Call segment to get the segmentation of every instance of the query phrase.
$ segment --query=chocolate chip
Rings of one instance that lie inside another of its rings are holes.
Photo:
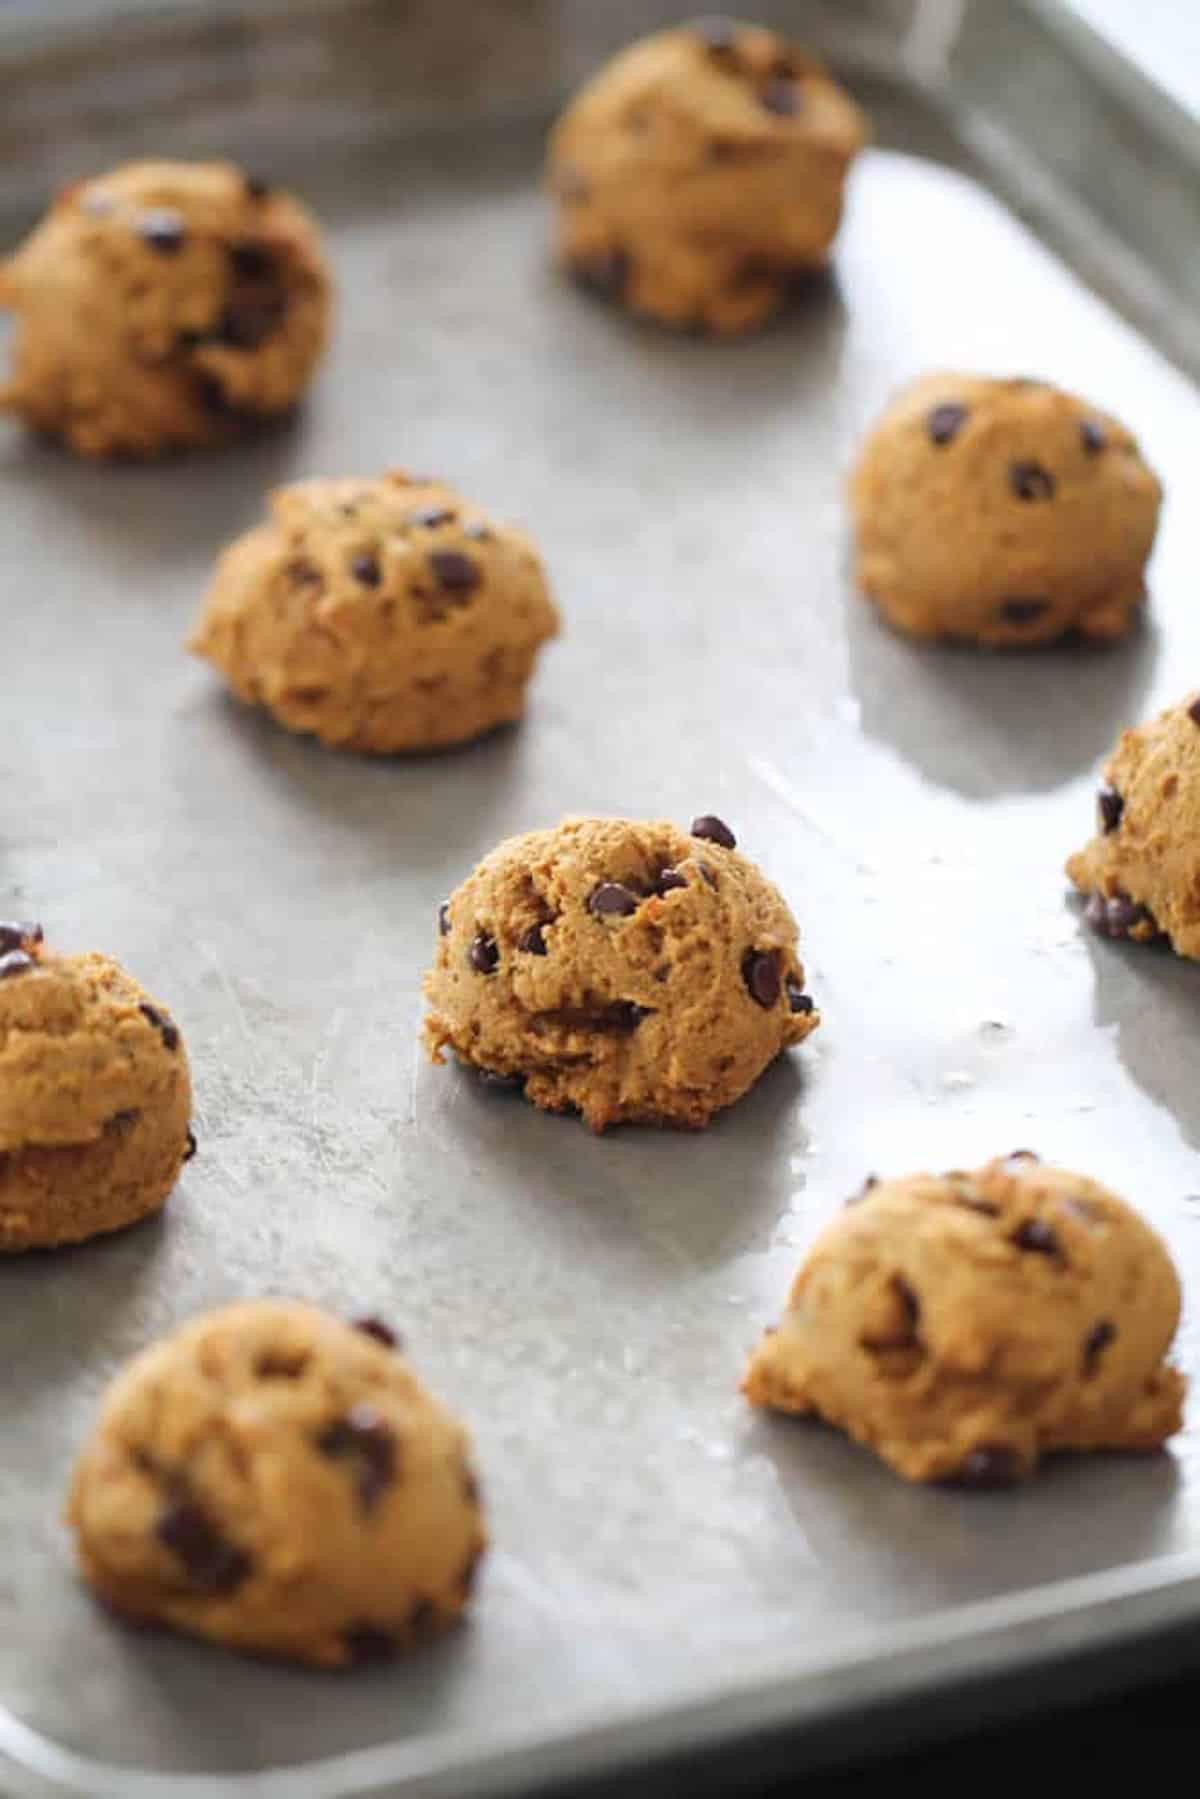
[[[919,1300],[914,1290],[900,1275],[892,1276],[891,1285],[892,1289],[901,1306],[909,1335],[915,1337],[921,1309]]]
[[[619,298],[626,288],[632,264],[628,251],[618,248],[577,260],[573,266],[575,277],[583,286],[606,297]]]
[[[1106,434],[1100,425],[1093,420],[1085,418],[1079,421],[1079,434],[1082,447],[1085,453],[1090,456],[1100,454],[1107,446]]]
[[[540,923],[534,923],[523,932],[518,940],[518,950],[541,957],[548,953],[544,937],[544,926]]]
[[[780,994],[780,980],[776,957],[774,951],[759,951],[752,949],[747,951],[742,961],[741,972],[750,996],[763,1008],[771,1008],[777,1001]]]
[[[180,1495],[170,1502],[157,1521],[155,1531],[158,1540],[179,1559],[194,1584],[212,1593],[230,1593],[240,1586],[252,1571],[251,1557],[227,1540],[200,1506],[190,1498]]]
[[[1020,1148],[1008,1153],[1006,1160],[1011,1161],[1027,1161],[1037,1164],[1042,1160],[1037,1153],[1025,1148]]]
[[[795,976],[789,974],[785,979],[784,985],[790,1012],[794,1014],[805,1015],[812,1013],[814,1009],[814,1001],[801,987]]]
[[[651,1015],[651,1009],[631,1001],[615,1001],[606,1010],[606,1021],[619,1029],[630,1030],[635,1029],[644,1018]]]
[[[370,553],[360,553],[353,558],[350,565],[353,576],[361,583],[370,587],[376,587],[381,583],[382,573],[378,559]]]
[[[459,551],[448,549],[437,549],[429,553],[428,561],[433,575],[442,588],[458,594],[467,594],[478,586],[482,577],[478,566],[470,557]]]
[[[369,1513],[395,1479],[398,1456],[395,1435],[371,1405],[358,1404],[328,1427],[317,1440],[317,1447],[323,1455],[335,1460],[346,1460],[354,1466],[359,1505],[364,1513]]]
[[[195,388],[198,402],[204,411],[217,416],[225,414],[232,410],[227,392],[218,378],[210,372],[204,371],[197,376]]]
[[[493,1092],[514,1093],[522,1091],[525,1083],[525,1077],[518,1073],[508,1073],[482,1068],[477,1071],[480,1085]]]
[[[700,40],[706,50],[718,56],[724,56],[735,49],[739,31],[736,21],[724,15],[706,15],[694,21],[689,28]]]
[[[271,280],[277,273],[276,259],[272,251],[264,244],[251,240],[245,240],[231,246],[229,254],[235,276],[240,280],[250,282],[262,282]]]
[[[759,92],[759,102],[764,109],[777,116],[792,117],[799,113],[803,104],[803,92],[794,80],[771,77]]]
[[[1086,923],[1099,935],[1111,940],[1127,938],[1136,927],[1148,923],[1157,930],[1153,916],[1147,908],[1134,902],[1127,894],[1120,892],[1110,897],[1096,891],[1088,900],[1084,915]]]
[[[247,174],[243,176],[245,192],[252,201],[261,201],[266,197],[270,190],[269,184],[261,177],[251,174]]]
[[[1041,618],[1050,609],[1051,603],[1047,598],[1031,598],[1013,597],[1004,600],[1000,608],[1002,615],[1007,622],[1018,625],[1031,623]]]
[[[1052,1226],[1043,1220],[1035,1217],[1024,1221],[1014,1233],[1012,1240],[1016,1247],[1024,1251],[1058,1257],[1061,1253],[1060,1241]]]
[[[660,872],[655,883],[654,892],[660,896],[672,891],[686,888],[688,884],[685,876],[676,869],[667,867]]]
[[[449,934],[451,927],[448,902],[443,902],[438,909],[438,924],[439,934],[444,937]]]
[[[933,407],[926,417],[926,427],[929,438],[935,445],[944,446],[951,442],[965,422],[968,415],[966,406],[956,402],[946,402]]]
[[[1015,497],[1026,502],[1051,499],[1055,490],[1055,482],[1050,473],[1040,464],[1035,461],[1017,461],[1010,464],[1008,473],[1009,485]]]
[[[174,254],[182,248],[186,235],[184,220],[178,212],[169,208],[160,208],[147,211],[139,218],[137,228],[139,234],[147,246],[162,254]]]
[[[227,305],[217,328],[217,337],[225,346],[245,350],[256,350],[277,330],[286,313],[287,303],[282,291],[260,291],[237,296]]]
[[[1116,1327],[1110,1321],[1102,1320],[1095,1325],[1088,1334],[1083,1345],[1082,1370],[1085,1376],[1094,1373],[1102,1352],[1115,1338],[1117,1334]]]
[[[1104,787],[1099,790],[1097,797],[1098,812],[1104,834],[1110,834],[1116,831],[1120,824],[1125,804],[1123,797],[1115,790],[1110,787]]]
[[[384,1321],[373,1313],[356,1317],[351,1322],[353,1328],[372,1338],[386,1348],[398,1350],[401,1346],[397,1333]]]
[[[491,975],[496,969],[500,959],[498,946],[494,938],[480,931],[473,939],[468,952],[468,961],[473,970],[482,975]]]
[[[701,815],[693,820],[689,831],[692,837],[714,842],[731,851],[737,846],[734,834],[720,818],[714,815]]]
[[[20,921],[0,921],[0,954],[5,954],[13,950],[24,949],[42,942],[44,937],[43,929],[40,924]]]
[[[180,1036],[177,1026],[169,1018],[153,1005],[144,1002],[139,1004],[139,1011],[148,1022],[159,1031],[164,1048],[171,1052],[179,1048]]]
[[[394,1634],[382,1628],[368,1624],[357,1624],[342,1630],[342,1641],[353,1664],[362,1665],[390,1660],[398,1653],[399,1643]]]
[[[190,1162],[196,1155],[198,1151],[198,1142],[193,1129],[189,1127],[186,1134],[186,1146],[183,1158],[184,1163]]]
[[[587,908],[595,917],[628,916],[637,911],[640,902],[637,895],[629,888],[619,882],[601,882],[591,893],[587,902]]]
[[[35,966],[34,959],[23,950],[12,950],[0,956],[0,981],[18,976],[31,971]]]
[[[865,1179],[863,1186],[859,1192],[853,1195],[845,1201],[846,1207],[855,1206],[865,1200],[873,1189],[879,1185],[879,1177],[870,1173]]]
[[[404,524],[417,528],[432,529],[445,524],[454,522],[457,515],[454,510],[440,505],[433,504],[412,510],[405,518]]]
[[[700,862],[697,865],[702,878],[711,889],[717,889],[717,879],[711,868],[706,863]]]
[[[1012,1448],[1003,1444],[985,1444],[977,1447],[968,1454],[960,1468],[957,1479],[964,1486],[979,1490],[1011,1486],[1020,1478],[1021,1468],[1018,1456]]]
[[[1198,698],[1188,706],[1188,715],[1192,722],[1200,726],[1200,698]]]
[[[415,1604],[409,1614],[408,1625],[410,1633],[418,1636],[428,1632],[435,1621],[434,1608],[428,1600],[422,1599]]]

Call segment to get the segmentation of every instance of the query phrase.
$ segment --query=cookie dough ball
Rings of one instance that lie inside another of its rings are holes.
[[[975,1171],[874,1181],[825,1229],[795,1279],[783,1321],[766,1335],[749,1363],[742,1388],[753,1405],[823,1418],[873,1450],[899,1474],[916,1481],[950,1479],[971,1485],[1006,1485],[1032,1473],[1042,1453],[1058,1450],[1151,1450],[1180,1428],[1185,1382],[1165,1358],[1180,1316],[1180,1285],[1165,1245],[1133,1210],[1093,1181],[1019,1152]]]
[[[438,749],[465,742],[523,716],[526,689],[542,643],[556,635],[560,624],[540,560],[524,533],[494,521],[447,486],[394,471],[376,479],[311,480],[273,493],[268,521],[241,537],[222,556],[189,647],[215,665],[240,700],[264,706],[287,730],[313,734],[329,747],[383,754]]]
[[[1086,920],[1103,937],[1148,942],[1165,935],[1178,955],[1200,960],[1200,693],[1194,692],[1144,725],[1124,730],[1104,771],[1105,782],[1097,795],[1097,831],[1085,848],[1067,860],[1067,874],[1077,889],[1088,897]]]
[[[915,638],[961,640],[998,648],[1030,647],[1074,634],[1101,642],[1127,633],[1144,597],[1144,571],[1155,537],[1162,488],[1127,430],[1112,416],[1063,391],[1039,382],[941,373],[923,378],[897,395],[867,438],[850,481],[858,584],[897,629]]]
[[[64,188],[41,224],[0,270],[0,302],[15,314],[10,382],[0,390],[0,405],[84,455],[146,457],[188,446],[221,444],[289,410],[304,391],[326,341],[331,301],[330,281],[314,221],[291,197],[242,174],[234,165],[144,161]]]
[[[74,1474],[67,1508],[83,1576],[108,1606],[131,1620],[165,1625],[240,1649],[330,1667],[388,1657],[456,1621],[466,1606],[485,1543],[478,1490],[463,1429],[418,1381],[385,1325],[371,1318],[354,1327],[304,1304],[272,1298],[235,1304],[200,1318],[138,1356],[113,1383]]]
[[[780,1051],[803,1040],[819,1023],[797,954],[797,925],[778,891],[736,847],[733,835],[719,819],[705,815],[686,834],[668,823],[579,818],[500,843],[440,910],[438,953],[424,984],[429,1006],[424,1038],[435,1062],[446,1045],[494,1085],[519,1087],[536,1106],[555,1111],[576,1109],[595,1132],[622,1121],[702,1128],[717,1111],[740,1098]]]
[[[196,1145],[189,1128],[191,1091],[188,1062],[179,1030],[167,1012],[113,961],[97,953],[61,956],[46,949],[40,925],[0,922],[0,1253],[61,1246],[129,1226],[161,1207]]]
[[[841,217],[846,170],[868,134],[860,109],[814,60],[768,30],[713,17],[641,40],[611,61],[571,102],[550,134],[547,181],[559,209],[559,241],[563,262],[584,282],[669,325],[731,334],[756,326],[778,309],[797,277],[823,265]]]

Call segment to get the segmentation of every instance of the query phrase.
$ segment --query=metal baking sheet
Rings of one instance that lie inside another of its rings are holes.
[[[0,1265],[0,1779],[7,1794],[333,1799],[352,1793],[497,1796],[779,1723],[844,1725],[850,1743],[880,1700],[924,1699],[940,1681],[1059,1659],[1195,1617],[1200,1596],[1200,1472],[1190,1429],[1163,1457],[1055,1462],[1028,1490],[995,1496],[910,1489],[834,1433],[748,1414],[735,1380],[815,1228],[868,1171],[955,1165],[1024,1143],[1096,1174],[1143,1206],[1166,1234],[1193,1288],[1200,1268],[1200,1099],[1194,1075],[1200,970],[1155,952],[1093,943],[1064,895],[1061,860],[1089,828],[1096,766],[1118,728],[1193,684],[1200,651],[1189,496],[1200,405],[1181,364],[1195,324],[1169,253],[1154,262],[1036,171],[983,104],[994,56],[915,36],[912,7],[862,7],[862,58],[845,57],[847,8],[775,7],[820,46],[836,10],[844,59],[881,132],[856,174],[834,277],[770,332],[727,346],[665,336],[588,302],[553,274],[535,181],[549,76],[535,56],[514,116],[310,158],[294,146],[296,178],[326,219],[342,297],[333,353],[296,427],[230,454],[147,468],[91,468],[6,429],[0,443],[7,664],[0,901],[43,919],[57,944],[112,951],[174,1006],[194,1059],[200,1152],[162,1219],[89,1249]],[[197,1310],[266,1289],[394,1318],[427,1379],[469,1420],[485,1475],[494,1545],[472,1624],[419,1661],[341,1679],[291,1671],[116,1626],[76,1586],[58,1510],[69,1466],[104,1385],[125,1357]],[[418,1048],[419,986],[441,897],[497,838],[579,810],[690,817],[723,814],[793,903],[824,1028],[703,1136],[622,1130],[600,1140],[426,1065]],[[525,725],[457,755],[383,763],[329,754],[234,706],[180,647],[218,546],[257,517],[264,488],[295,477],[396,464],[437,470],[537,535],[557,584],[567,635],[546,654]],[[1073,385],[1131,420],[1168,489],[1147,628],[1120,649],[1004,658],[916,648],[889,635],[848,587],[839,480],[859,433],[897,382],[931,364],[1016,370]],[[566,42],[575,8],[559,7],[557,53],[564,68],[608,45]],[[1007,7],[1039,43],[1046,16]],[[1199,1366],[1190,1313],[1178,1353]]]

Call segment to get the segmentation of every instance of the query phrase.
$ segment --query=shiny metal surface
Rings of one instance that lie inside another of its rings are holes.
[[[5,1792],[163,1795],[501,1794],[574,1769],[791,1718],[857,1721],[878,1698],[1152,1629],[1195,1611],[1200,1500],[1193,1435],[1160,1459],[1057,1463],[1024,1492],[992,1496],[911,1490],[834,1434],[748,1415],[735,1389],[743,1354],[777,1310],[807,1237],[868,1170],[963,1164],[1021,1143],[1096,1173],[1159,1222],[1193,1286],[1200,1268],[1200,1093],[1194,1077],[1200,970],[1158,953],[1092,943],[1065,897],[1061,860],[1089,829],[1096,767],[1118,727],[1193,684],[1200,651],[1191,478],[1200,407],[1188,380],[994,196],[983,150],[967,155],[911,83],[863,84],[883,139],[857,171],[834,278],[768,334],[731,346],[671,338],[623,320],[562,285],[546,263],[536,131],[519,124],[355,152],[303,180],[327,222],[342,295],[331,359],[295,429],[229,455],[146,469],[86,467],[6,430],[0,443],[0,544],[9,674],[0,815],[0,900],[42,917],[57,944],[112,951],[173,1006],[194,1057],[200,1151],[161,1221],[81,1252],[1,1265],[0,1754]],[[293,1672],[117,1627],[76,1586],[57,1510],[71,1459],[105,1383],[124,1357],[198,1308],[268,1289],[389,1316],[476,1437],[495,1542],[473,1624],[423,1660],[345,1680]],[[426,1065],[418,1048],[419,986],[440,898],[497,838],[580,809],[690,817],[713,809],[792,900],[824,1028],[705,1135],[586,1134]],[[566,637],[545,656],[525,726],[458,755],[387,764],[330,755],[236,708],[179,648],[217,547],[257,516],[266,486],[314,472],[369,471],[393,462],[439,471],[540,539],[565,613]],[[1075,385],[1130,420],[1169,491],[1146,630],[1117,651],[1006,658],[917,649],[890,636],[847,587],[839,479],[861,430],[897,381],[931,364],[1007,369]],[[1180,1355],[1198,1365],[1190,1316]]]

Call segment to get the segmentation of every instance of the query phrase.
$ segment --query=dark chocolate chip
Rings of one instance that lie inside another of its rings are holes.
[[[730,850],[736,848],[736,839],[734,834],[720,818],[714,815],[702,815],[693,819],[689,832],[692,837],[714,842]]]
[[[945,446],[955,437],[967,418],[967,408],[959,402],[944,402],[932,408],[926,417],[926,427],[929,438],[935,445]]]
[[[138,1009],[148,1022],[159,1031],[163,1045],[168,1051],[174,1051],[179,1047],[180,1035],[176,1025],[156,1007],[148,1003],[141,1002]]]
[[[794,80],[771,77],[759,92],[760,105],[767,111],[777,116],[792,117],[799,113],[803,104],[803,93],[801,88]]]
[[[689,28],[700,40],[706,50],[718,56],[727,55],[735,49],[739,31],[736,21],[724,15],[706,15],[694,21]]]
[[[1060,1241],[1052,1226],[1043,1220],[1035,1217],[1024,1221],[1014,1233],[1012,1240],[1016,1247],[1024,1251],[1058,1257],[1061,1253]]]
[[[1104,787],[1099,790],[1097,797],[1098,812],[1104,834],[1110,834],[1116,831],[1120,824],[1124,808],[1124,799],[1118,792],[1110,787]]]
[[[137,228],[139,234],[147,246],[162,254],[174,254],[182,248],[186,235],[185,225],[181,214],[170,208],[150,209],[139,217]]]
[[[19,949],[9,951],[0,956],[0,981],[18,976],[33,970],[35,963],[33,958],[24,951]]]
[[[1020,1478],[1021,1466],[1016,1452],[1009,1446],[1002,1444],[985,1444],[973,1449],[966,1457],[956,1478],[963,1486],[980,1490],[1011,1486]]]
[[[482,1068],[477,1071],[480,1085],[489,1090],[498,1093],[515,1093],[523,1090],[526,1078],[518,1073],[508,1073]]]
[[[637,895],[629,888],[618,882],[607,881],[599,884],[591,893],[587,902],[587,909],[597,917],[630,915],[637,911],[640,902]]]
[[[472,940],[468,953],[468,961],[473,970],[482,975],[491,975],[496,969],[500,959],[498,946],[494,938],[480,931]]]
[[[251,174],[246,174],[243,179],[246,194],[251,200],[260,201],[266,197],[270,190],[269,184],[261,177]]]
[[[1090,456],[1100,454],[1107,446],[1106,434],[1100,425],[1093,420],[1085,418],[1079,421],[1079,434],[1082,447],[1085,453]]]
[[[863,1186],[859,1192],[853,1195],[845,1201],[846,1207],[854,1206],[865,1200],[873,1189],[879,1185],[879,1177],[870,1173],[865,1179]]]
[[[462,552],[450,549],[437,549],[429,553],[428,561],[433,575],[442,588],[458,594],[467,594],[478,586],[482,578],[478,565],[473,559]]]
[[[814,1001],[802,988],[794,976],[789,974],[785,979],[784,985],[790,1011],[794,1014],[805,1015],[812,1013],[814,1009]]]
[[[744,982],[752,999],[763,1008],[770,1008],[776,1003],[780,995],[781,985],[775,952],[750,949],[743,958],[741,970]]]
[[[186,1136],[186,1147],[183,1159],[185,1163],[190,1162],[196,1155],[198,1151],[198,1142],[193,1129],[189,1127]]]
[[[1094,1372],[1103,1351],[1115,1338],[1117,1334],[1116,1327],[1110,1321],[1102,1320],[1095,1325],[1088,1334],[1083,1345],[1082,1370],[1086,1376]]]
[[[618,297],[625,291],[632,265],[629,253],[620,247],[578,260],[574,265],[574,274],[581,285],[606,297]]]
[[[21,921],[0,921],[0,955],[14,950],[27,948],[43,941],[44,933],[40,924]]]
[[[181,1495],[173,1499],[159,1517],[154,1530],[158,1540],[179,1559],[194,1584],[214,1593],[231,1593],[251,1574],[252,1562],[245,1552],[227,1540],[200,1506],[188,1497]]]
[[[454,510],[440,505],[432,504],[414,510],[405,517],[404,524],[417,528],[432,529],[455,520],[457,515]]]
[[[900,1275],[892,1276],[891,1286],[902,1308],[908,1333],[915,1337],[921,1309],[919,1300],[914,1290]]]
[[[218,416],[228,413],[232,410],[227,392],[218,378],[210,372],[204,371],[196,377],[196,393],[200,407],[211,415]]]
[[[235,276],[241,281],[254,282],[270,281],[277,273],[276,258],[271,250],[264,244],[251,240],[245,240],[231,246],[229,254]]]
[[[397,1349],[401,1348],[400,1340],[396,1332],[384,1321],[374,1314],[367,1314],[353,1318],[351,1322],[353,1328],[372,1338],[386,1348]]]
[[[651,1015],[651,1009],[631,1001],[615,1001],[607,1009],[607,1021],[620,1029],[632,1030],[636,1028],[646,1016]]]
[[[440,936],[445,936],[449,934],[451,928],[448,902],[443,902],[438,909],[438,927]]]
[[[317,1440],[317,1447],[323,1455],[335,1460],[346,1460],[354,1466],[358,1500],[363,1513],[369,1513],[395,1479],[398,1459],[396,1439],[390,1428],[370,1405],[357,1404],[327,1428]]]
[[[1098,892],[1092,894],[1087,903],[1084,915],[1086,923],[1099,935],[1115,941],[1128,937],[1134,928],[1147,923],[1154,927],[1153,916],[1147,908],[1134,902],[1128,895],[1119,892],[1109,898]]]
[[[1002,615],[1007,622],[1017,625],[1032,623],[1044,616],[1050,608],[1051,602],[1045,598],[1011,597],[1003,601],[1000,608]]]
[[[1008,1153],[1006,1160],[1011,1161],[1026,1161],[1038,1164],[1041,1159],[1038,1153],[1023,1147]]]
[[[1030,460],[1012,462],[1009,467],[1008,476],[1010,488],[1016,498],[1026,502],[1052,499],[1055,489],[1054,477],[1040,464]]]
[[[666,868],[661,871],[657,878],[654,889],[655,893],[661,896],[672,890],[686,889],[688,884],[685,876],[676,869],[672,868]]]
[[[702,878],[710,888],[717,889],[717,879],[711,868],[706,863],[700,862],[697,865]]]
[[[351,573],[361,583],[370,587],[378,587],[382,578],[382,573],[378,559],[374,555],[367,553],[360,553],[351,560]]]
[[[286,314],[287,304],[282,292],[264,290],[240,294],[229,302],[216,329],[219,341],[232,348],[251,350],[258,348],[276,331]]]
[[[1198,698],[1188,706],[1188,715],[1194,724],[1200,725],[1200,698]]]
[[[347,1627],[342,1633],[342,1639],[351,1662],[355,1665],[363,1665],[390,1660],[398,1653],[399,1643],[394,1634],[382,1628],[363,1623]]]
[[[518,940],[518,950],[541,957],[548,953],[544,937],[544,926],[540,923],[534,923],[523,932]]]

